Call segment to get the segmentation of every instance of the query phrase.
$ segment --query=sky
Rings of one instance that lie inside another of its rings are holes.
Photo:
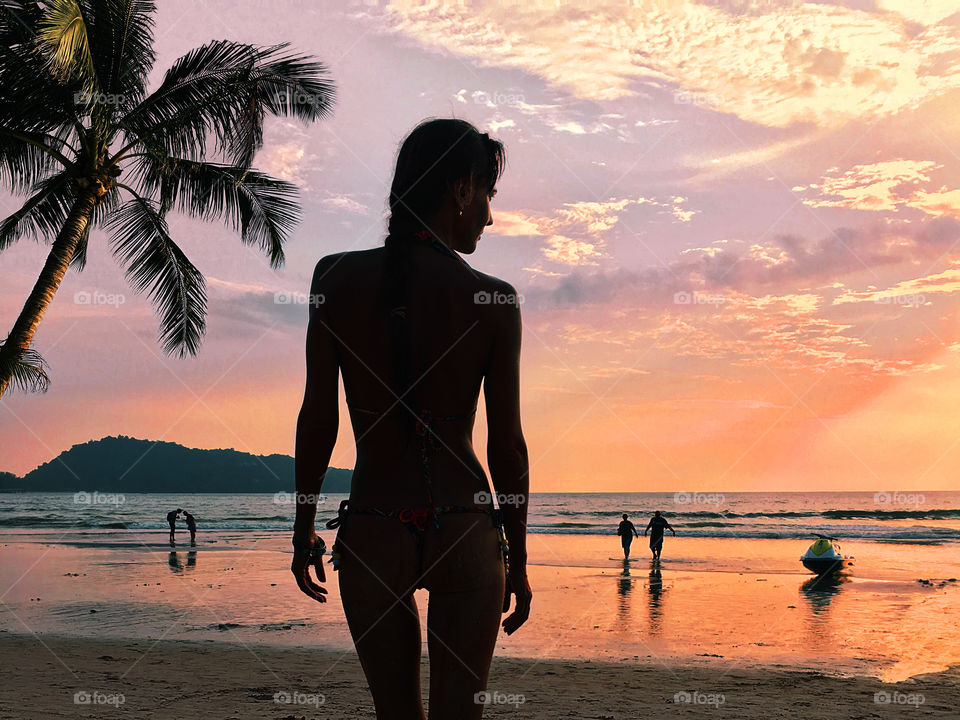
[[[523,297],[522,412],[534,491],[821,490],[957,489],[960,485],[960,331],[960,0],[737,0],[594,2],[333,3],[292,0],[162,1],[157,17],[157,60],[150,87],[176,58],[214,38],[268,45],[285,41],[325,63],[338,90],[332,117],[311,125],[271,118],[254,165],[300,185],[304,214],[279,271],[224,226],[171,217],[173,237],[206,277],[210,313],[200,354],[182,359],[161,354],[150,301],[129,288],[102,235],[94,232],[84,272],[69,271],[33,342],[51,365],[53,387],[44,395],[8,394],[0,403],[0,468],[22,474],[77,443],[116,434],[263,454],[292,452],[304,377],[305,296],[318,257],[382,244],[393,163],[404,134],[428,116],[464,118],[505,143],[508,163],[492,205],[493,221],[468,263],[512,283]],[[46,247],[27,240],[0,255],[0,322],[11,326],[45,259]],[[341,428],[331,466],[352,468],[355,454],[341,390]],[[485,419],[481,402],[476,433],[477,453],[485,463]],[[0,212],[10,214],[16,200],[3,194]]]

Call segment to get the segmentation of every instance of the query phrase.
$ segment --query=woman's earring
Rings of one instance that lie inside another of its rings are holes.
[[[463,210],[461,207],[458,212],[458,216],[462,216],[463,212]]]

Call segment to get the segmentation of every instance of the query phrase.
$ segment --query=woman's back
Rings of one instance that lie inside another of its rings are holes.
[[[434,441],[429,461],[432,474],[437,479],[433,489],[436,503],[456,505],[474,504],[473,495],[488,488],[487,479],[472,448],[471,438],[478,396],[497,335],[506,329],[509,310],[504,303],[491,300],[509,297],[510,285],[472,269],[455,255],[423,243],[408,241],[409,262],[405,279],[410,389],[399,399],[396,348],[392,346],[390,304],[382,292],[391,269],[386,248],[332,255],[319,262],[314,291],[323,298],[316,311],[334,337],[357,447],[357,457],[351,495],[354,502],[395,503],[424,496],[423,459],[413,416],[422,411],[430,411]],[[405,444],[398,419],[401,413],[410,416],[413,432]]]

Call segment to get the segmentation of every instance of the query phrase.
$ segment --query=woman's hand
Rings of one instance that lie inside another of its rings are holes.
[[[512,564],[508,574],[502,611],[504,614],[509,610],[511,601],[511,594],[516,597],[514,611],[503,621],[502,626],[507,635],[511,635],[515,631],[528,619],[532,597],[532,592],[529,585],[525,566],[516,566]]]
[[[295,551],[291,567],[298,586],[303,593],[315,600],[322,603],[326,602],[327,590],[313,580],[308,569],[312,566],[316,568],[316,573],[319,583],[325,583],[326,579],[323,564],[323,554],[316,557]],[[301,536],[296,538],[299,542],[312,547],[317,538],[316,531],[305,537]]]

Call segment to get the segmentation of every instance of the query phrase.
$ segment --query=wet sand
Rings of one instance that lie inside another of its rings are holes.
[[[256,717],[279,720],[375,718],[371,699],[354,653],[244,645],[214,641],[102,640],[21,635],[0,632],[0,661],[4,670],[0,691],[0,720],[15,719],[138,717],[154,719],[227,720]],[[748,670],[732,666],[693,667],[686,665],[638,664],[499,658],[494,661],[488,691],[495,702],[490,703],[484,717],[635,719],[645,717],[830,718],[955,718],[960,704],[960,667],[890,685],[871,678],[839,678],[798,671]],[[429,669],[424,661],[423,682],[426,690]]]
[[[914,548],[865,543],[848,545],[856,560],[840,580],[818,581],[800,568],[794,542],[779,540],[744,542],[670,538],[663,566],[654,568],[642,555],[627,567],[611,556],[609,538],[530,536],[530,578],[535,600],[529,623],[513,636],[499,636],[497,657],[675,665],[729,663],[745,669],[808,670],[839,676],[871,676],[891,683],[960,664],[960,583],[955,551],[950,546]],[[290,576],[288,538],[269,533],[201,538],[199,549],[165,547],[165,535],[122,532],[73,536],[11,533],[0,546],[0,631],[101,639],[156,639],[245,643],[250,646],[321,647],[334,652],[352,651],[334,572],[328,572],[329,603],[321,607],[301,594]],[[425,627],[428,595],[420,590],[415,595]],[[924,556],[923,569],[910,564],[916,552]]]

